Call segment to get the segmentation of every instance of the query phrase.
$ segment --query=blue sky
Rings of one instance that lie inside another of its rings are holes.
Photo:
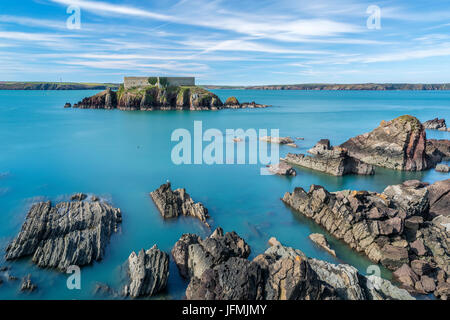
[[[433,83],[450,82],[450,0],[424,1],[409,1],[303,0],[252,1],[244,0],[127,0],[123,1],[103,0],[32,0],[10,1],[1,0],[0,8],[0,80],[121,82],[124,75],[137,75],[196,76],[200,84],[254,85],[261,84],[386,82]],[[67,28],[68,10],[69,5],[79,6],[81,14],[81,29]],[[380,28],[367,28],[368,6],[380,7]]]

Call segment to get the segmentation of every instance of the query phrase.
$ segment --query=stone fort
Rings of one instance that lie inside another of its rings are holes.
[[[161,78],[167,79],[166,80],[168,85],[173,86],[195,86],[195,77],[156,77],[158,81],[158,86]],[[127,89],[135,87],[140,87],[149,86],[149,82],[148,81],[149,77],[124,77],[124,88]]]

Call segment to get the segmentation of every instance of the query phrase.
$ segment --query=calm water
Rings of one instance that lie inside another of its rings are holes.
[[[12,274],[20,277],[31,272],[40,289],[32,295],[22,295],[18,293],[19,282],[5,283],[0,287],[0,299],[80,299],[93,298],[92,289],[97,281],[117,286],[119,282],[119,267],[133,250],[146,249],[157,243],[160,248],[168,252],[183,233],[192,232],[205,236],[207,232],[197,220],[191,219],[164,222],[147,194],[169,179],[175,187],[185,187],[195,200],[203,202],[210,212],[213,226],[222,226],[225,231],[235,230],[251,244],[254,256],[264,251],[269,237],[274,236],[285,244],[302,250],[309,256],[334,262],[348,262],[364,273],[371,262],[329,237],[340,259],[336,259],[313,246],[307,236],[312,232],[324,232],[320,228],[284,206],[280,199],[286,191],[292,191],[297,185],[308,189],[311,184],[320,184],[333,191],[343,189],[362,189],[382,191],[387,185],[414,178],[432,182],[449,176],[432,170],[420,173],[407,173],[378,169],[376,176],[366,177],[356,176],[334,177],[298,168],[296,178],[259,175],[261,165],[174,165],[171,161],[171,149],[176,144],[170,141],[172,130],[179,128],[193,129],[194,120],[203,120],[203,128],[234,129],[238,128],[279,129],[282,136],[304,137],[297,150],[282,145],[280,156],[293,151],[304,152],[322,138],[329,138],[333,144],[338,144],[355,135],[372,130],[382,120],[388,120],[404,114],[411,114],[423,121],[439,116],[450,120],[450,92],[429,92],[265,91],[215,90],[222,99],[234,95],[240,100],[271,104],[272,108],[257,110],[229,110],[205,112],[126,112],[118,111],[62,109],[67,100],[73,103],[96,92],[83,91],[0,91],[0,246],[1,254],[0,265],[4,264],[3,252],[7,244],[18,232],[31,203],[38,200],[63,200],[75,192],[94,193],[107,199],[123,211],[122,231],[113,236],[103,261],[82,269],[82,291],[69,291],[66,287],[67,275],[50,270],[39,270],[27,259],[7,264],[12,266]],[[175,266],[171,263],[171,274],[168,292],[161,298],[182,298],[187,284],[179,277]],[[450,133],[428,132],[428,137],[448,138]]]

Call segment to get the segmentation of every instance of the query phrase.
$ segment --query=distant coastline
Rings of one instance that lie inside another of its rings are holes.
[[[83,83],[61,82],[24,82],[4,81],[0,81],[0,90],[104,90],[108,88],[114,89],[118,89],[119,84],[107,83]]]
[[[450,90],[450,83],[440,84],[418,84],[396,83],[367,83],[363,84],[301,84],[279,85],[244,86],[233,86],[211,85],[203,85],[202,87],[212,90],[217,89],[230,89],[253,90],[366,90],[377,91],[400,90]]]

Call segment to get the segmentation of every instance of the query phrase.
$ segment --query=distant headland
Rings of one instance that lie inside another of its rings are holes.
[[[118,89],[119,84],[109,83],[86,83],[64,82],[24,82],[4,81],[0,81],[0,90],[104,90],[108,88],[114,89]]]
[[[440,84],[419,84],[397,83],[374,83],[352,84],[319,84],[298,84],[276,85],[245,86],[234,86],[212,85],[203,85],[204,88],[211,89],[231,89],[254,90],[368,90],[377,91],[400,90],[450,90],[450,83]]]

